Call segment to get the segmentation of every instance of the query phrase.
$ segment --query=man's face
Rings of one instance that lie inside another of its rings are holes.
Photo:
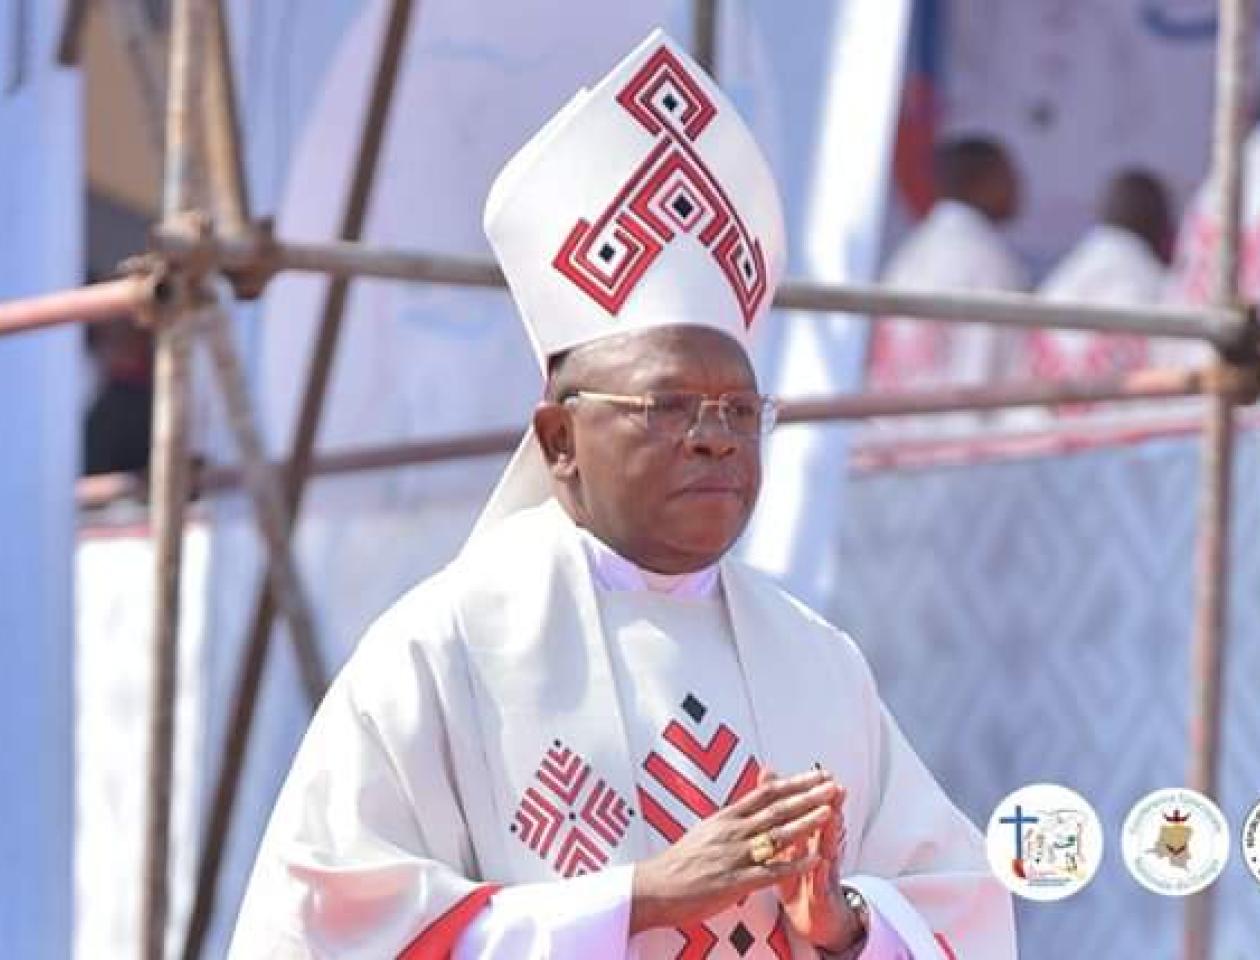
[[[561,483],[568,496],[566,502],[577,521],[619,553],[649,570],[665,573],[689,572],[714,562],[733,544],[747,523],[760,486],[760,439],[737,436],[726,429],[715,406],[703,408],[697,423],[683,436],[671,436],[649,430],[643,412],[630,406],[583,399],[552,411],[552,416],[566,416],[571,427],[571,464]],[[578,390],[639,396],[653,391],[690,391],[714,399],[727,392],[756,391],[755,375],[742,348],[731,338],[706,326],[664,327],[585,347],[568,361],[564,387],[568,393]],[[549,446],[546,427],[540,430],[545,448]]]

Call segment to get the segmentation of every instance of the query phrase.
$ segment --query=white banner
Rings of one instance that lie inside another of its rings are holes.
[[[1023,211],[1010,232],[1016,247],[1039,275],[1073,245],[1094,218],[1099,194],[1111,174],[1135,164],[1152,169],[1169,183],[1179,204],[1186,201],[1203,176],[1208,164],[1214,82],[1215,0],[959,0],[951,4],[944,32],[943,78],[946,132],[984,132],[1009,146],[1023,177]]]

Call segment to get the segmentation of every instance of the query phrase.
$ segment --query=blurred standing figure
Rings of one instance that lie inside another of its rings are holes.
[[[84,474],[89,475],[120,472],[144,472],[148,465],[152,409],[152,363],[153,347],[151,335],[128,320],[89,327],[88,348],[97,369],[99,386],[87,414],[84,439]]]
[[[934,174],[939,199],[925,220],[902,244],[890,260],[882,281],[886,286],[923,291],[1018,291],[1028,288],[1025,272],[999,231],[1001,226],[1014,218],[1019,208],[1019,175],[1003,146],[987,138],[969,137],[945,142],[936,151]],[[875,388],[984,382],[996,373],[1009,337],[995,328],[982,325],[939,324],[899,317],[877,319],[872,337],[867,380]]]
[[[1211,301],[1213,268],[1220,230],[1216,207],[1216,192],[1210,174],[1197,191],[1183,218],[1177,238],[1170,290],[1170,297],[1178,302],[1203,305]],[[1260,294],[1260,126],[1253,128],[1245,145],[1243,161],[1242,242],[1240,268],[1240,284],[1242,299],[1253,302]]]
[[[1150,304],[1164,299],[1174,231],[1168,189],[1157,176],[1144,170],[1130,169],[1117,174],[1108,184],[1101,200],[1098,225],[1094,226],[1046,279],[1040,290],[1042,297],[1059,302],[1087,300],[1117,305]]]
[[[1106,187],[1099,208],[1099,223],[1093,226],[1047,278],[1038,292],[1049,301],[1123,305],[1154,304],[1165,300],[1174,229],[1168,190],[1156,176],[1144,170],[1132,169],[1117,174]],[[1027,363],[1033,376],[1056,380],[1069,376],[1098,376],[1140,368],[1150,363],[1150,339],[1132,335],[1108,335],[1044,329],[1030,333]]]

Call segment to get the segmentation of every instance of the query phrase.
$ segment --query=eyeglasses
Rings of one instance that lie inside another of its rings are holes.
[[[697,392],[671,391],[654,391],[639,395],[624,395],[578,390],[565,397],[562,402],[566,404],[581,399],[635,407],[642,411],[645,425],[649,432],[665,437],[682,438],[698,426],[705,407],[716,407],[721,422],[728,432],[743,439],[757,438],[769,434],[777,419],[779,404],[776,399],[750,391],[727,392],[714,399]]]

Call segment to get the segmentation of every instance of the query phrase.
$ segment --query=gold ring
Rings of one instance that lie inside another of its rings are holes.
[[[774,841],[769,832],[763,832],[750,839],[750,857],[755,864],[761,865],[772,859],[776,855],[777,851]]]

